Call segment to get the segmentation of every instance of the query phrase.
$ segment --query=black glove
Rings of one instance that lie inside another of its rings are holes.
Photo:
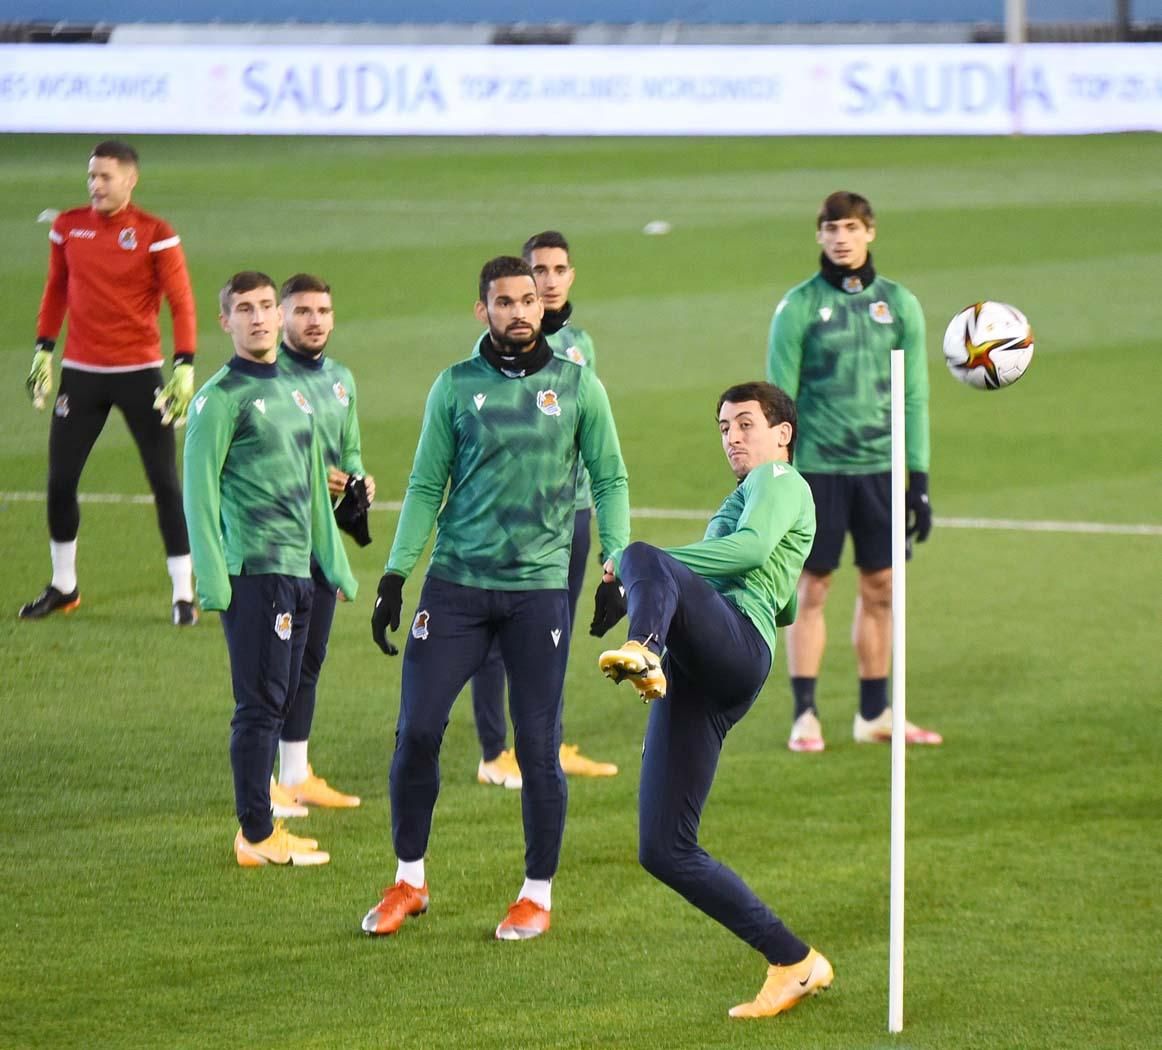
[[[374,641],[384,654],[391,656],[398,655],[398,649],[388,638],[386,633],[389,628],[394,631],[399,628],[402,606],[402,589],[405,578],[395,573],[385,573],[379,582],[377,596],[371,619],[372,635]]]
[[[599,583],[595,595],[594,616],[589,631],[592,636],[602,637],[627,614],[627,605],[624,586],[616,579]]]
[[[372,541],[368,529],[368,512],[370,504],[363,475],[349,475],[343,493],[335,503],[333,509],[336,522],[339,528],[351,535],[361,547],[369,546]]]
[[[924,542],[928,537],[932,528],[932,515],[928,493],[928,473],[920,471],[909,471],[909,487],[905,494],[906,518],[905,534],[909,541],[914,537],[917,542]]]

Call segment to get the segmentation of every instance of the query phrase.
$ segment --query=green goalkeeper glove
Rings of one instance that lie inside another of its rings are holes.
[[[188,410],[194,395],[194,371],[192,363],[179,362],[174,364],[170,380],[159,393],[154,401],[153,408],[162,414],[161,421],[163,425],[172,424],[176,428],[185,425]]]
[[[29,396],[35,409],[40,410],[44,409],[52,392],[53,386],[53,376],[52,365],[54,343],[48,340],[39,340],[36,344],[32,366],[25,384]]]

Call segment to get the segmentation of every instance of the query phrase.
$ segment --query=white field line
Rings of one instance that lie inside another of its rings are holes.
[[[1085,534],[1162,536],[1162,524],[1126,524],[1095,522],[951,517],[936,516],[933,524],[942,528]],[[631,507],[632,516],[636,518],[706,522],[714,511],[696,509]],[[79,497],[80,502],[96,504],[153,504],[153,496],[146,494],[82,493]],[[41,502],[46,498],[43,492],[0,492],[0,502]],[[375,501],[373,510],[398,512],[403,505],[398,501]]]

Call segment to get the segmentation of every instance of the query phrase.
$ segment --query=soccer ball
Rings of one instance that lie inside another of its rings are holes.
[[[949,370],[959,380],[978,389],[998,389],[1016,382],[1027,370],[1034,352],[1034,333],[1025,315],[1011,305],[993,301],[976,302],[956,314],[949,324],[944,335],[943,348]]]

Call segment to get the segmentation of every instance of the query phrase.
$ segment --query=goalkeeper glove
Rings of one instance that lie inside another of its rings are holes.
[[[185,425],[187,413],[194,394],[194,367],[189,361],[180,360],[175,362],[170,379],[158,393],[152,407],[161,413],[161,425],[172,425],[177,428]]]
[[[920,471],[909,471],[909,486],[905,495],[906,517],[906,537],[910,540],[914,537],[917,542],[925,542],[931,531],[933,522],[928,493],[928,473]]]
[[[393,632],[399,628],[402,606],[402,589],[405,577],[391,572],[383,574],[379,583],[377,596],[371,619],[372,635],[374,641],[384,654],[391,656],[398,655],[398,649],[388,638],[386,633],[389,627]]]
[[[595,595],[594,615],[589,631],[592,636],[599,637],[604,635],[626,615],[627,607],[624,587],[618,579],[599,583]]]
[[[29,396],[35,409],[43,411],[53,388],[53,377],[52,364],[55,341],[46,339],[41,339],[36,342],[32,366],[25,384]]]

